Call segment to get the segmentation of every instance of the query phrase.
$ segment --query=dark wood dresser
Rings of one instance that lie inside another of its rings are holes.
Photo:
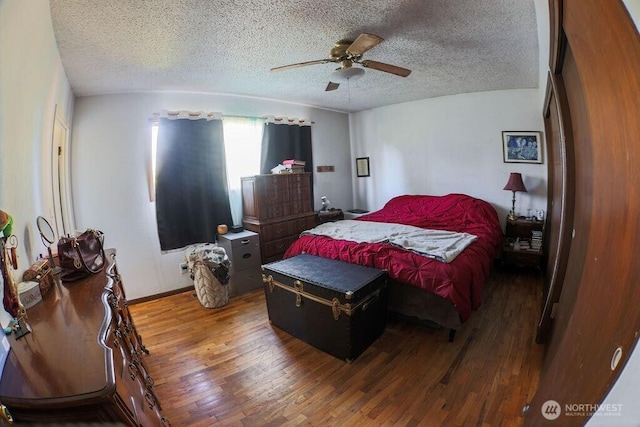
[[[80,281],[53,286],[44,296],[42,301],[28,310],[27,321],[33,331],[17,340],[10,334],[9,339],[11,347],[0,383],[0,402],[6,406],[16,423],[116,423],[132,426],[168,426],[168,421],[162,416],[160,404],[143,359],[144,354],[148,352],[143,345],[129,312],[122,283],[115,262],[115,251],[107,251],[108,264],[103,271]]]
[[[311,173],[291,173],[286,174],[260,175],[242,178],[241,182],[243,205],[243,224],[245,228],[259,234],[261,250],[262,264],[281,259],[286,250],[298,237],[301,231],[315,227],[315,213],[312,208],[311,191]]]

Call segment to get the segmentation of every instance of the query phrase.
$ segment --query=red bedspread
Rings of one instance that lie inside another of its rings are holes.
[[[396,281],[423,289],[451,301],[458,312],[463,323],[468,319],[472,311],[480,306],[482,289],[490,271],[491,265],[499,250],[502,238],[502,231],[495,209],[485,201],[461,194],[451,194],[444,196],[404,195],[391,199],[381,210],[359,217],[358,220],[380,222],[400,223],[428,229],[436,229],[475,234],[477,239],[450,263],[445,263],[387,244],[358,243],[321,236],[302,235],[287,251],[285,257],[306,253],[387,270],[390,277]]]

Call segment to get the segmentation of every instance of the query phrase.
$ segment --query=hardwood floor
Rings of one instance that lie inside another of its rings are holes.
[[[522,407],[532,398],[537,387],[544,348],[535,343],[535,331],[541,303],[541,279],[530,275],[521,275],[495,270],[487,285],[487,296],[482,306],[457,334],[453,343],[449,343],[447,331],[401,320],[390,320],[383,335],[350,365],[289,336],[269,323],[262,289],[230,299],[229,305],[218,309],[204,309],[191,291],[129,306],[137,328],[151,354],[145,357],[165,414],[174,427],[222,425],[255,426],[269,425],[366,426],[399,425],[414,426],[510,426],[523,424]]]

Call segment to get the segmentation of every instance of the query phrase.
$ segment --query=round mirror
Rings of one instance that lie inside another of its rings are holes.
[[[49,222],[42,216],[37,216],[37,226],[44,244],[47,246],[55,241],[55,235],[53,230]]]

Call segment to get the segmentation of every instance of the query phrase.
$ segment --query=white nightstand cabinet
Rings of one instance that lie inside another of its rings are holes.
[[[241,232],[235,233],[230,232],[226,234],[218,236],[218,246],[224,248],[231,262],[230,276],[230,294],[233,295],[241,294],[262,287],[261,270],[261,259],[259,234],[246,230]]]

